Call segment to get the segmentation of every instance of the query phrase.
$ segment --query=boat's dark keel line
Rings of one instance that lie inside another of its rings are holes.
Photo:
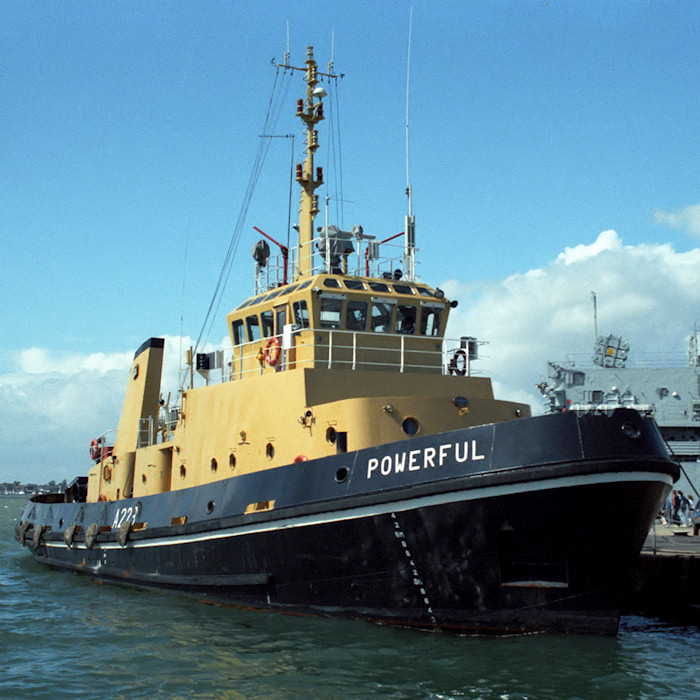
[[[541,464],[495,474],[482,473],[452,478],[449,491],[443,481],[428,481],[399,489],[394,478],[392,488],[304,504],[294,504],[255,514],[221,517],[206,524],[196,518],[195,494],[190,494],[192,509],[180,523],[158,527],[155,502],[146,498],[137,504],[138,524],[119,543],[119,529],[98,524],[113,517],[107,505],[95,504],[82,511],[84,527],[70,543],[48,523],[48,510],[72,507],[78,518],[78,504],[36,504],[35,528],[48,527],[36,538],[32,527],[21,533],[26,545],[33,546],[36,559],[53,567],[79,571],[106,581],[181,591],[205,600],[261,609],[367,619],[390,624],[471,632],[509,632],[539,630],[613,632],[617,627],[620,589],[650,526],[650,519],[672,482],[673,466],[661,458],[648,456]],[[644,433],[634,441],[654,443],[653,424],[635,417]],[[571,415],[548,421],[556,431],[581,420]],[[90,548],[85,540],[93,516],[101,530]],[[329,471],[336,465],[309,464],[307,470]],[[527,430],[527,421],[512,423],[512,429]],[[630,415],[598,418],[619,423]],[[583,439],[596,424],[584,422]],[[113,505],[129,507],[129,501]]]

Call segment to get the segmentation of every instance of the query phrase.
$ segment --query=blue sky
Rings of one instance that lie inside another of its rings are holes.
[[[3,339],[0,366],[0,479],[25,473],[61,478],[82,469],[92,433],[115,424],[123,393],[122,366],[146,337],[163,336],[198,335],[241,207],[275,75],[270,59],[284,57],[288,25],[292,64],[301,65],[311,44],[321,67],[329,61],[333,34],[335,69],[346,76],[339,83],[344,227],[358,223],[381,239],[404,229],[406,60],[410,7],[413,11],[410,95],[410,162],[422,278],[448,288],[461,301],[453,325],[454,333],[488,334],[491,372],[504,391],[529,393],[536,371],[545,372],[546,352],[587,351],[590,289],[601,290],[598,310],[614,331],[680,349],[700,312],[696,283],[700,224],[698,168],[700,161],[700,6],[695,2],[324,2],[6,2],[0,4],[0,246]],[[282,239],[287,233],[289,143],[274,142],[250,208],[214,336],[225,336],[224,313],[252,291],[253,224]],[[26,446],[33,415],[47,429],[58,456],[50,467]],[[295,81],[277,132],[300,133],[292,113],[304,87]],[[499,359],[498,348],[522,348],[533,364],[515,372],[510,354]],[[532,346],[534,329],[546,326],[548,335]],[[652,324],[653,310],[662,310],[666,325]],[[509,312],[494,326],[494,306]],[[633,291],[643,301],[622,307]],[[523,283],[531,297],[511,293]]]

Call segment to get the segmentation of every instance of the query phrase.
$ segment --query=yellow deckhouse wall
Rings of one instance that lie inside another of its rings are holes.
[[[412,437],[402,428],[405,418],[415,419],[420,434],[425,435],[529,414],[528,406],[493,400],[490,381],[484,378],[435,375],[423,376],[390,372],[305,369],[301,371],[276,373],[187,391],[183,421],[175,444],[171,488],[182,488],[291,463],[304,459],[312,459]],[[453,399],[456,394],[468,398],[468,407],[456,406]]]

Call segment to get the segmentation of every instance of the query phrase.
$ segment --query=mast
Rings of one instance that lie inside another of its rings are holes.
[[[594,334],[594,341],[597,341],[598,337],[597,309],[597,299],[596,294],[593,290],[591,293],[593,305]]]
[[[322,100],[327,94],[323,86],[318,86],[317,65],[313,56],[313,47],[307,47],[306,76],[307,89],[306,100],[301,99],[297,100],[297,115],[306,124],[306,157],[303,164],[296,164],[296,179],[302,187],[300,205],[299,230],[298,276],[303,277],[313,273],[313,228],[314,220],[319,211],[318,197],[314,192],[323,182],[322,168],[318,167],[314,173],[314,154],[318,147],[318,134],[315,125],[324,118]]]

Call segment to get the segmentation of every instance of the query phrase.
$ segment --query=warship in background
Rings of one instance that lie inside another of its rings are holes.
[[[537,386],[547,401],[547,413],[571,411],[578,413],[606,413],[622,407],[631,408],[654,419],[672,455],[682,465],[681,478],[675,487],[685,492],[696,492],[700,482],[700,322],[696,322],[690,336],[687,359],[681,352],[645,353],[631,353],[630,346],[621,336],[611,335],[596,335],[593,357],[583,359],[578,355],[569,355],[564,362],[548,361],[548,379]]]

